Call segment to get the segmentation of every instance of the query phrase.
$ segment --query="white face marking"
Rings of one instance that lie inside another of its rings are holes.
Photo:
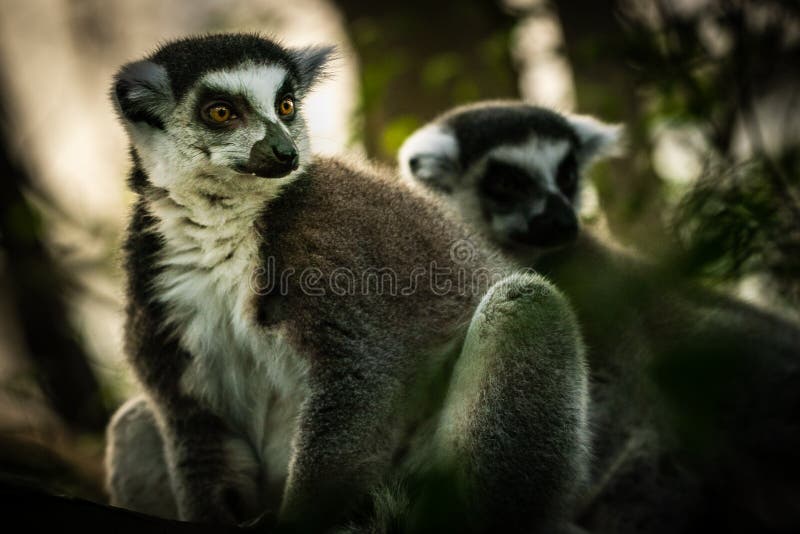
[[[524,214],[519,212],[514,212],[507,214],[493,214],[491,218],[491,229],[498,235],[508,235],[515,232],[524,233],[527,229],[528,220]]]
[[[518,145],[507,145],[501,146],[489,152],[485,159],[493,159],[513,164],[521,168],[530,170],[533,176],[539,176],[542,181],[539,185],[548,192],[558,192],[558,186],[556,180],[558,168],[570,149],[570,143],[566,140],[556,140],[536,137],[532,137],[527,141]],[[544,208],[543,202],[540,208]]]
[[[226,165],[237,158],[242,159],[247,155],[241,153],[240,146],[250,147],[265,136],[266,129],[263,121],[268,121],[278,126],[289,138],[295,137],[287,126],[278,116],[276,109],[276,100],[282,96],[278,94],[286,80],[287,72],[283,67],[275,66],[255,65],[251,63],[246,63],[237,69],[211,72],[201,78],[198,84],[227,94],[243,96],[261,120],[253,121],[245,128],[240,128],[231,135],[233,143],[211,148],[211,162],[221,165]],[[301,141],[304,147],[297,146],[301,154],[308,154],[308,135],[304,133],[296,141]],[[300,157],[303,164],[306,157]]]
[[[491,150],[477,162],[469,167],[459,179],[451,193],[443,196],[452,208],[471,224],[482,224],[485,219],[478,190],[478,180],[485,175],[487,164],[492,159],[508,163],[530,171],[531,180],[536,180],[542,191],[541,198],[528,198],[525,204],[520,204],[520,208],[510,213],[492,213],[486,224],[485,231],[496,239],[503,241],[511,234],[527,231],[529,220],[545,211],[547,204],[547,193],[560,193],[556,181],[559,166],[572,148],[568,139],[552,139],[533,136],[523,142],[513,145],[502,145]]]
[[[560,164],[570,149],[570,143],[565,140],[555,140],[533,137],[523,144],[500,147],[491,151],[487,157],[513,164],[521,168],[530,170],[532,176],[538,177],[540,187],[545,191],[555,193],[559,192],[556,177]],[[546,194],[527,204],[524,213],[519,211],[508,214],[492,214],[490,224],[495,235],[506,236],[515,233],[526,233],[528,226],[528,221],[534,217],[543,214],[546,208]]]
[[[280,119],[275,108],[275,102],[288,74],[284,68],[273,65],[259,65],[245,63],[236,69],[211,72],[203,76],[186,96],[169,114],[165,121],[166,131],[148,128],[133,132],[131,137],[150,180],[153,184],[169,191],[172,198],[181,204],[196,207],[199,203],[195,197],[200,194],[264,200],[274,197],[280,187],[300,174],[311,157],[309,140],[303,117],[297,114],[289,123]],[[299,158],[299,168],[286,177],[278,179],[265,179],[238,173],[234,169],[248,160],[253,145],[265,137],[268,124],[278,127],[295,145]],[[249,107],[247,121],[231,130],[213,131],[197,119],[198,92],[201,87],[239,96],[247,101]]]
[[[240,95],[246,98],[250,104],[261,115],[278,123],[278,116],[275,108],[276,98],[283,95],[277,94],[286,79],[287,71],[282,67],[271,65],[267,66],[250,64],[246,63],[237,69],[228,71],[218,71],[207,74],[201,78],[200,83],[208,87],[227,93]]]

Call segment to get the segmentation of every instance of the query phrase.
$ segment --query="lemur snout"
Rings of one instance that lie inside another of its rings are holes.
[[[288,147],[274,146],[273,144],[272,148],[273,154],[277,160],[281,163],[286,164],[290,164],[293,170],[297,168],[298,160],[298,155],[296,151],[293,146]]]
[[[261,140],[255,143],[252,148],[247,163],[237,165],[237,171],[247,174],[253,174],[260,177],[269,178],[280,178],[297,169],[299,165],[299,156],[295,144],[285,135],[277,130],[272,132],[268,130],[267,135]]]
[[[533,246],[550,247],[566,244],[574,240],[577,236],[579,227],[577,218],[574,211],[567,201],[560,195],[550,193],[548,197],[544,212],[528,220],[527,232],[514,232],[510,236],[513,240]]]

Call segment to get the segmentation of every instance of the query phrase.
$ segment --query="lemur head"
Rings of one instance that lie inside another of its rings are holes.
[[[133,177],[132,184],[135,190],[150,185],[176,193],[199,189],[211,194],[219,190],[255,193],[274,187],[275,179],[290,176],[307,162],[310,150],[305,122],[301,110],[302,99],[322,73],[332,48],[288,49],[254,34],[222,34],[187,38],[165,44],[145,59],[124,65],[113,79],[112,98],[130,137],[134,159],[146,176]]]
[[[569,243],[578,233],[577,209],[579,196],[580,175],[590,162],[611,151],[618,143],[621,128],[602,123],[590,117],[561,114],[542,108],[515,102],[489,102],[454,109],[415,132],[405,142],[399,151],[399,165],[403,176],[440,192],[471,222],[478,222],[493,239],[508,246],[524,245],[543,248]]]

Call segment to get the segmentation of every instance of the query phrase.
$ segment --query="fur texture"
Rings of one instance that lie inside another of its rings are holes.
[[[592,160],[613,150],[620,137],[620,128],[604,124],[590,117],[559,114],[548,109],[512,102],[491,102],[453,109],[411,135],[400,149],[399,166],[403,176],[446,194],[452,205],[483,233],[502,245],[513,246],[519,244],[538,247],[550,247],[570,240],[577,234],[578,222],[574,208],[578,201],[578,175]]]
[[[730,298],[677,281],[643,261],[610,246],[585,229],[576,236],[555,227],[532,224],[549,210],[568,210],[574,219],[580,174],[592,160],[614,151],[620,129],[587,117],[560,114],[524,104],[491,102],[455,109],[413,134],[400,151],[400,166],[406,178],[437,191],[464,220],[497,244],[520,266],[533,267],[552,279],[574,304],[589,348],[592,400],[589,410],[593,436],[592,488],[586,496],[577,521],[592,532],[625,533],[699,532],[722,526],[732,532],[777,531],[800,524],[795,507],[789,503],[800,487],[800,424],[795,412],[800,404],[800,328]],[[755,451],[763,436],[772,436],[769,459]],[[449,132],[453,141],[443,151],[442,132]],[[423,172],[423,161],[436,162]]]
[[[109,482],[114,502],[154,513],[166,513],[139,499],[141,487],[172,496],[179,519],[235,524],[264,511],[281,529],[317,532],[336,525],[365,529],[404,524],[409,531],[431,530],[441,519],[431,513],[443,479],[460,491],[447,503],[465,531],[483,531],[500,524],[508,531],[557,528],[578,492],[587,469],[586,374],[576,321],[562,296],[542,277],[511,273],[508,264],[426,193],[383,170],[309,155],[300,99],[323,69],[325,49],[287,50],[255,36],[220,36],[184,40],[166,45],[149,58],[122,68],[116,79],[115,99],[131,140],[134,166],[131,183],[138,196],[125,245],[128,286],[127,352],[147,395],[122,410],[109,431]],[[299,161],[257,174],[244,172],[258,147],[291,145]],[[205,110],[222,102],[233,111],[223,125],[210,123]],[[294,97],[294,114],[275,114],[288,94]],[[151,461],[140,470],[144,450]]]

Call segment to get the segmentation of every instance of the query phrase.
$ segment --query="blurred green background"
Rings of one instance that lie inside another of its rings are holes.
[[[678,267],[680,275],[729,291],[790,318],[800,319],[800,5],[792,0],[696,0],[436,1],[298,0],[294,1],[148,0],[133,2],[93,0],[17,0],[5,2],[0,14],[0,120],[2,124],[0,247],[0,472],[43,481],[49,486],[102,501],[102,432],[110,412],[136,388],[122,357],[122,278],[118,253],[131,195],[124,188],[128,151],[106,94],[116,67],[151,50],[159,41],[195,32],[253,30],[280,37],[286,44],[335,43],[340,49],[333,77],[319,88],[306,107],[317,152],[365,155],[391,164],[405,136],[449,107],[480,99],[513,97],[626,125],[626,154],[596,168],[584,192],[583,221],[629,248]]]

